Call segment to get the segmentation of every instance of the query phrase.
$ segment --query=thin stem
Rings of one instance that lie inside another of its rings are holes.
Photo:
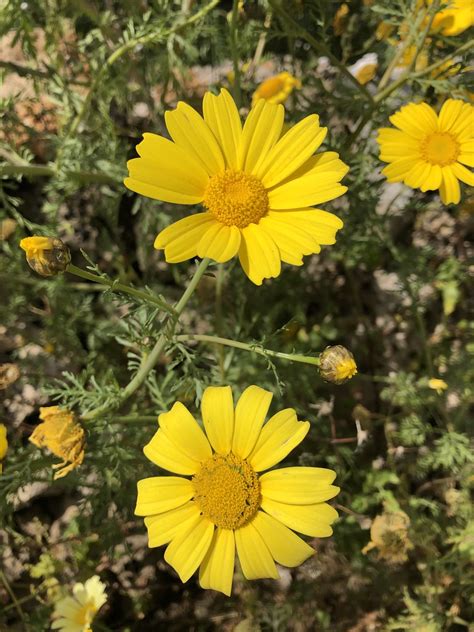
[[[137,298],[156,305],[173,316],[177,315],[175,309],[164,301],[149,293],[139,290],[124,284],[86,271],[70,263],[66,271],[80,277],[108,287],[112,292],[121,292],[133,296]]]
[[[9,583],[7,578],[1,569],[0,571],[0,578],[16,609],[20,618],[23,622],[24,626],[26,624],[25,617],[19,601],[17,600],[16,596]]]
[[[173,337],[175,341],[184,342],[205,342],[227,346],[243,350],[263,356],[269,356],[287,360],[297,362],[319,366],[319,357],[307,356],[299,354],[290,354],[267,349],[246,343],[225,338],[218,336],[199,334],[184,334]]]
[[[238,109],[242,106],[241,76],[239,64],[239,58],[237,44],[237,32],[238,16],[239,0],[233,0],[230,28],[230,39],[231,53],[233,65],[234,78],[233,87],[234,96]]]
[[[157,422],[157,415],[150,416],[148,415],[127,415],[123,416],[114,416],[112,423],[142,423]]]
[[[13,159],[13,164],[0,165],[0,176],[14,176],[19,175],[31,177],[52,177],[57,175],[58,171],[54,168],[44,165],[39,165],[24,163],[18,163]],[[115,184],[122,181],[120,178],[104,173],[89,171],[68,171],[65,175],[70,178],[80,182],[86,182],[109,184]]]
[[[285,11],[276,0],[269,0],[270,5],[284,20],[287,24],[291,25],[296,32],[320,54],[328,57],[334,66],[336,66],[339,70],[357,89],[369,103],[373,103],[373,97],[365,86],[361,84],[350,72],[347,68],[331,51],[322,41],[319,41],[311,35],[308,31],[292,18],[290,14]]]
[[[192,279],[174,309],[176,314],[174,319],[163,331],[159,336],[155,345],[148,355],[144,355],[139,370],[127,386],[123,389],[119,398],[113,405],[108,402],[82,415],[83,421],[90,421],[109,411],[111,408],[116,409],[120,407],[126,399],[133,395],[144,382],[149,374],[156,364],[168,340],[173,334],[177,323],[186,305],[191,297],[210,262],[206,257],[200,263]]]

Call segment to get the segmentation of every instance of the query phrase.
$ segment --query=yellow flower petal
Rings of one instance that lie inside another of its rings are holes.
[[[438,126],[438,120],[435,112],[428,104],[424,103],[417,104],[411,103],[404,106],[396,113],[389,117],[391,123],[414,138],[421,138],[425,136],[427,132],[436,131]]]
[[[464,104],[461,100],[457,99],[447,99],[441,108],[439,115],[439,131],[449,131],[456,122],[460,114]]]
[[[236,547],[243,574],[248,579],[272,578],[277,579],[279,575],[271,554],[263,539],[251,522],[235,532]]]
[[[289,226],[287,222],[281,220],[276,213],[269,213],[269,215],[260,221],[259,227],[268,234],[275,243],[279,249],[282,261],[296,265],[301,265],[302,261],[302,256],[320,252],[320,247],[313,237],[300,227],[292,223]]]
[[[234,429],[234,411],[232,391],[230,386],[224,386],[222,387],[207,387],[203,394],[201,405],[202,418],[208,438],[215,452],[225,455],[230,452],[232,445],[232,440]]]
[[[428,175],[425,177],[420,186],[421,191],[425,192],[429,190],[435,190],[439,189],[442,179],[442,171],[440,165],[431,165],[431,169]]]
[[[165,477],[151,477],[138,481],[138,496],[135,511],[135,515],[142,516],[147,516],[164,512],[174,509],[182,505],[191,499],[194,493],[192,485],[190,481],[180,477],[169,476]]]
[[[152,515],[145,517],[145,522],[148,532],[148,545],[150,548],[157,547],[170,542],[177,534],[182,529],[187,529],[189,526],[188,522],[197,518],[201,514],[195,502],[190,501],[179,507],[156,515]]]
[[[165,550],[164,559],[175,569],[183,583],[189,579],[200,565],[210,546],[213,536],[214,526],[210,521],[200,515],[196,520],[192,522],[189,529],[180,531],[177,536],[173,539]]]
[[[401,182],[416,164],[416,160],[412,158],[404,158],[395,161],[388,165],[382,170],[382,174],[386,176],[389,182]]]
[[[197,247],[197,255],[202,258],[208,257],[220,263],[224,263],[234,257],[238,252],[241,241],[241,234],[240,229],[235,226],[228,226],[215,221],[206,231],[202,236]]]
[[[200,163],[209,175],[213,175],[220,172],[225,169],[225,164],[221,149],[215,137],[203,119],[195,109],[183,102],[179,102],[176,109],[165,113],[165,119],[168,130],[172,138],[177,145],[185,150],[194,157],[196,161]]]
[[[259,100],[255,107],[252,108],[244,125],[238,157],[238,168],[248,173],[253,173],[258,171],[258,167],[266,157],[280,136],[284,119],[284,110],[283,106],[270,103],[263,100]]]
[[[155,134],[145,133],[142,141],[136,149],[141,158],[131,160],[127,163],[130,177],[126,179],[125,184],[134,191],[138,188],[147,188],[150,192],[145,195],[160,200],[184,204],[194,204],[203,200],[205,190],[208,180],[207,174],[195,159],[187,152],[169,140]]]
[[[199,214],[188,216],[172,224],[159,233],[155,240],[154,245],[156,249],[165,249],[165,257],[167,262],[172,263],[176,263],[184,261],[197,256],[197,250],[200,239],[211,227],[218,224],[211,214],[207,213],[199,213]]]
[[[180,444],[176,444],[170,440],[163,430],[159,429],[147,445],[143,449],[145,456],[156,465],[172,472],[185,475],[194,475],[200,466],[199,461],[188,457],[184,451],[180,448]]]
[[[200,586],[205,589],[211,589],[219,591],[228,596],[231,594],[235,560],[235,536],[232,530],[217,528],[214,533],[213,541],[201,565],[199,579]]]
[[[272,393],[257,386],[252,385],[245,389],[238,401],[235,411],[235,423],[232,447],[233,453],[243,459],[247,458],[254,447],[257,441],[272,399]]]
[[[284,180],[300,167],[316,150],[322,144],[328,129],[319,127],[319,117],[314,114],[305,118],[289,130],[275,145],[260,164],[254,175],[260,178],[267,189],[274,186]]]
[[[341,196],[347,191],[347,187],[339,184],[340,173],[336,172],[324,172],[311,175],[306,177],[296,178],[277,186],[268,192],[269,204],[271,210],[302,208],[329,201]]]
[[[335,509],[326,503],[322,503],[310,505],[292,505],[280,502],[267,498],[262,498],[261,508],[268,513],[291,529],[312,537],[327,537],[332,535],[333,531],[330,525],[337,519],[338,515]]]
[[[252,523],[255,528],[268,548],[274,560],[278,563],[288,567],[295,567],[301,564],[315,553],[315,550],[289,529],[280,522],[267,514],[259,511]]]
[[[189,458],[199,462],[203,461],[211,457],[212,451],[209,443],[203,431],[194,418],[184,405],[180,402],[176,402],[170,411],[159,415],[158,420],[160,427],[172,443],[176,444]]]
[[[335,244],[337,231],[343,227],[343,223],[338,217],[333,214],[319,209],[309,208],[304,209],[273,211],[268,212],[268,217],[272,222],[277,222],[281,227],[285,227],[287,233],[291,233],[295,229],[300,229],[312,237],[316,244],[323,245]]]
[[[467,184],[474,187],[474,174],[465,167],[457,162],[456,162],[449,166],[453,173],[458,179]]]
[[[264,278],[272,278],[276,277],[280,274],[281,266],[281,261],[278,247],[269,235],[256,224],[250,224],[242,230],[241,244],[239,252],[239,260],[244,271],[251,281],[257,285],[261,285]]]
[[[461,196],[460,186],[458,180],[455,176],[450,166],[442,168],[443,174],[443,180],[440,187],[440,192],[441,198],[444,204],[455,204],[459,203]]]
[[[205,122],[214,134],[220,145],[228,167],[232,169],[237,169],[237,153],[240,142],[242,131],[242,127],[239,114],[234,101],[227,90],[222,89],[220,95],[216,96],[209,92],[204,95],[203,104],[203,112]]]
[[[474,106],[464,102],[458,118],[452,125],[450,131],[451,133],[456,135],[457,139],[460,143],[473,138],[474,131]]]
[[[329,484],[335,479],[335,472],[329,469],[312,467],[288,467],[268,472],[260,477],[261,491],[263,497],[269,498],[283,503],[303,505],[319,503],[326,501],[336,496],[341,488]]]
[[[274,415],[264,426],[259,436],[256,444],[252,452],[248,458],[251,465],[257,472],[267,469],[279,462],[289,454],[303,439],[309,431],[310,425],[308,421],[298,421],[295,411],[290,408],[281,411]]]
[[[415,164],[409,172],[404,179],[405,184],[413,188],[419,188],[429,175],[431,171],[431,165],[428,163],[420,160]]]

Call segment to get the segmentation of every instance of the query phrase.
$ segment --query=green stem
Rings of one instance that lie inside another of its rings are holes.
[[[144,382],[149,374],[156,364],[165,346],[169,339],[173,334],[177,323],[186,305],[191,297],[210,262],[207,258],[201,261],[194,275],[185,291],[175,307],[175,318],[164,330],[159,336],[155,345],[148,355],[144,355],[139,370],[130,382],[122,391],[120,396],[113,406],[108,402],[82,415],[82,420],[87,421],[92,420],[109,411],[112,406],[114,410],[120,407],[126,399],[133,395]]]
[[[241,76],[239,64],[239,58],[237,44],[237,34],[238,12],[239,0],[233,0],[230,28],[230,39],[231,53],[233,65],[234,77],[233,88],[234,96],[238,109],[242,106]]]
[[[251,352],[263,356],[269,356],[287,360],[297,362],[319,366],[319,357],[307,356],[299,354],[290,354],[267,349],[253,345],[218,336],[198,334],[184,334],[173,337],[176,342],[205,342],[227,346]]]
[[[123,416],[114,416],[113,423],[142,423],[157,422],[157,415],[150,416],[148,415],[127,415]]]
[[[292,18],[290,14],[285,11],[276,0],[269,0],[270,6],[283,18],[284,22],[292,26],[295,31],[316,51],[320,54],[329,58],[333,65],[337,67],[342,74],[353,84],[369,103],[373,103],[373,97],[365,86],[361,84],[350,72],[347,68],[331,51],[323,42],[316,39],[308,31]]]
[[[169,313],[170,315],[177,316],[176,310],[170,305],[153,295],[149,293],[141,291],[129,286],[107,278],[86,271],[70,263],[66,271],[77,276],[108,287],[111,291],[124,293],[156,305],[161,309]]]

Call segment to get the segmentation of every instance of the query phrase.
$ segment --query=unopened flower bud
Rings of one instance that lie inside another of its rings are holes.
[[[327,347],[320,355],[320,373],[324,380],[338,385],[342,384],[352,378],[357,372],[357,366],[354,357],[350,351],[341,345]]]
[[[42,276],[47,277],[52,276],[65,271],[71,260],[70,250],[60,239],[40,236],[33,236],[25,238],[20,241],[20,247],[25,251],[28,264],[33,270]]]

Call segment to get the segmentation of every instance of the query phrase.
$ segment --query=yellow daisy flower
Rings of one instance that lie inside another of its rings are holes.
[[[445,36],[453,36],[458,35],[474,25],[474,0],[451,0],[446,8],[437,13],[434,18],[431,29],[434,33],[438,31]]]
[[[51,629],[58,629],[62,632],[92,632],[91,624],[97,612],[106,602],[105,585],[101,582],[99,577],[96,575],[88,579],[84,584],[76,583],[73,588],[73,597],[68,596],[60,600],[56,605],[53,616],[58,618],[51,625]]]
[[[284,102],[289,96],[295,88],[301,88],[301,81],[286,71],[284,71],[263,81],[257,88],[254,93],[252,99],[252,107],[255,107],[259,99],[264,99],[270,103],[279,104]]]
[[[295,265],[303,265],[302,256],[320,252],[320,246],[335,243],[335,235],[344,223],[332,213],[310,207],[343,195],[348,188],[338,183],[349,170],[334,151],[313,155],[326,136],[327,129],[319,127],[319,117],[313,114],[305,118],[281,136],[284,119],[284,106],[260,99],[250,112],[243,127],[234,101],[226,89],[218,96],[206,92],[203,102],[204,119],[190,105],[180,102],[175,110],[166,112],[165,119],[172,141],[158,135],[146,133],[137,148],[140,157],[127,162],[130,174],[124,184],[136,193],[167,202],[192,205],[202,203],[206,211],[191,215],[165,228],[155,239],[155,248],[165,250],[166,262],[176,263],[195,257],[208,257],[222,264],[238,254],[243,269],[252,282],[260,286],[264,278],[278,277],[282,261]]]
[[[364,85],[371,81],[375,77],[378,67],[378,58],[376,53],[367,53],[354,64],[348,68],[350,72],[357,80],[360,84]]]
[[[275,562],[291,568],[299,565],[313,554],[314,550],[290,529],[314,537],[326,537],[332,534],[331,524],[337,517],[337,513],[326,501],[338,494],[339,488],[332,485],[336,473],[328,469],[309,467],[288,467],[261,474],[281,461],[303,440],[309,429],[309,421],[298,421],[294,409],[283,409],[263,424],[272,398],[271,393],[256,386],[250,386],[243,392],[234,409],[231,387],[207,387],[200,406],[205,433],[186,407],[177,401],[169,412],[159,415],[159,429],[144,449],[144,454],[155,464],[180,476],[152,477],[139,481],[136,515],[145,516],[150,548],[168,544],[164,557],[185,583],[200,566],[199,580],[201,587],[220,591],[227,595],[231,593],[236,550],[246,579],[279,578]]]
[[[422,192],[439,189],[443,204],[458,203],[460,199],[460,181],[472,186],[474,182],[474,174],[463,165],[474,166],[474,107],[460,100],[448,99],[443,105],[438,116],[427,103],[410,103],[391,116],[390,120],[397,129],[383,128],[379,130],[380,160],[390,163],[382,172],[390,182],[402,182],[413,188],[420,188]]]

